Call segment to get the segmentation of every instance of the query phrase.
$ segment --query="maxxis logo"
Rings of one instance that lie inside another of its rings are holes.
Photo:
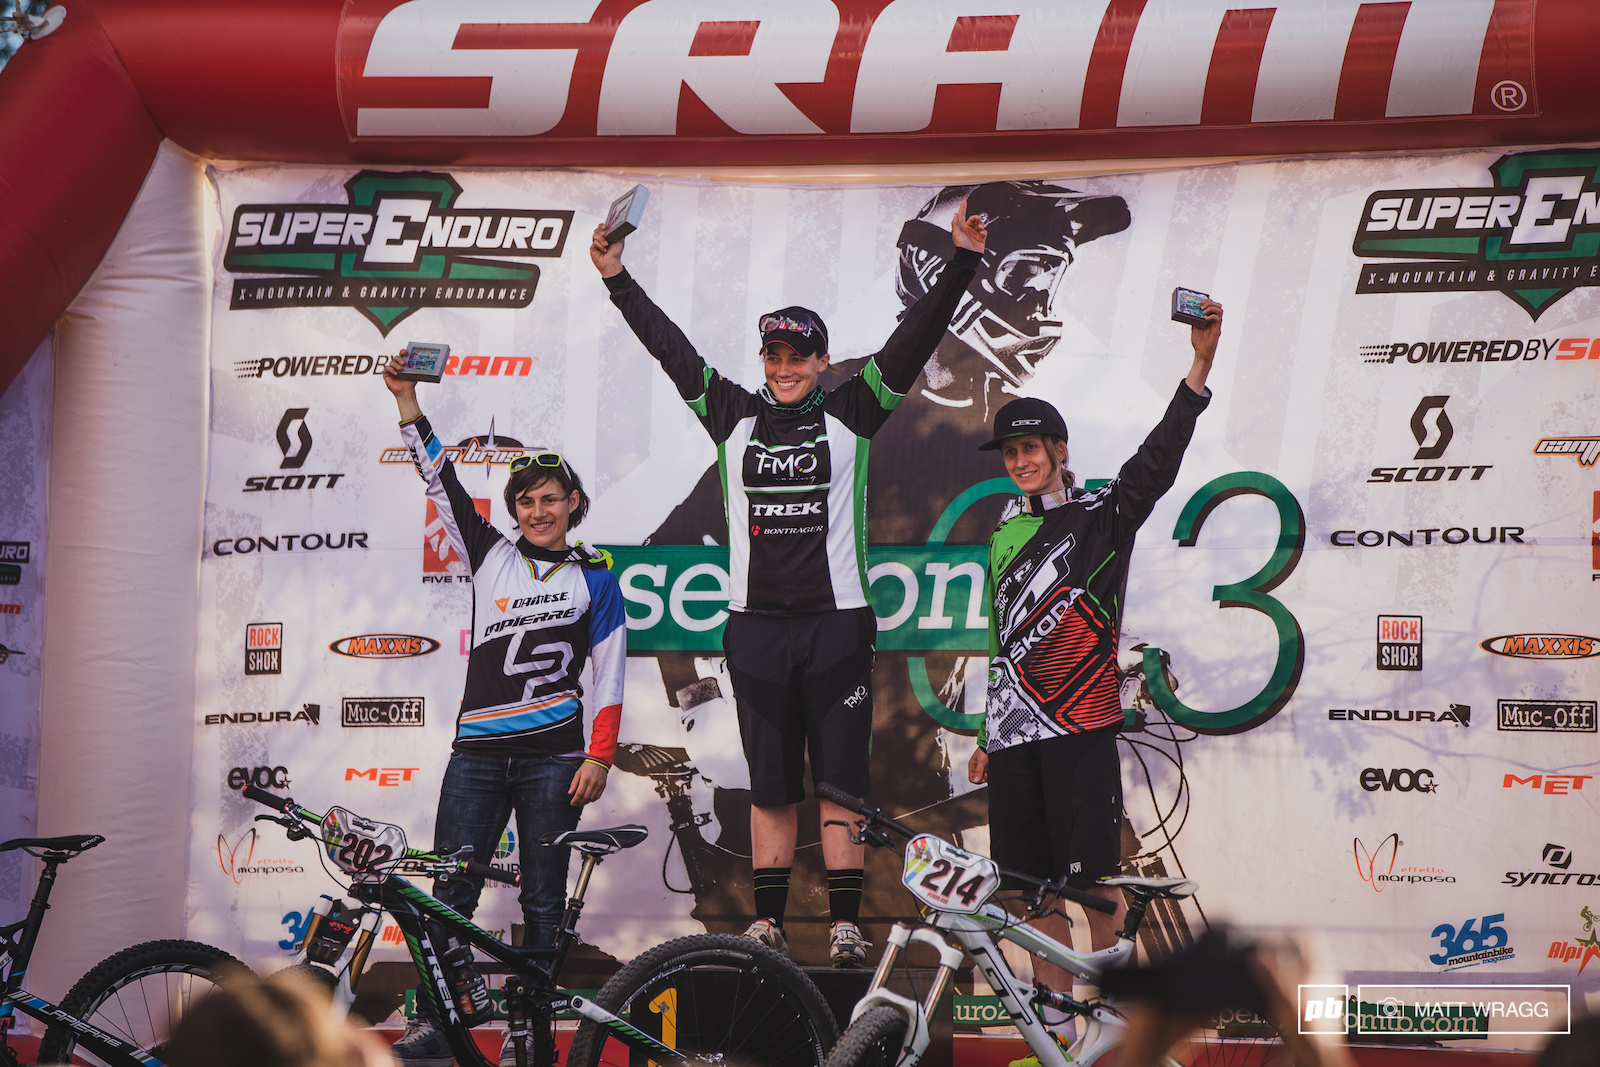
[[[397,634],[368,634],[343,638],[330,643],[329,649],[337,654],[354,658],[385,659],[409,658],[432,653],[440,647],[440,642],[431,638],[413,635]]]
[[[229,310],[299,307],[351,307],[363,315],[385,336],[412,312],[425,307],[522,308],[531,304],[541,270],[531,259],[561,257],[574,214],[570,209],[457,208],[462,187],[447,173],[363,171],[345,182],[346,203],[244,204],[235,209],[222,265],[232,274],[250,276],[234,280]]]
[[[1494,185],[1480,188],[1386,189],[1369,194],[1351,247],[1356,256],[1398,261],[1363,265],[1359,271],[1356,294],[1470,291],[1499,291],[1524,308],[1535,321],[1551,305],[1580,286],[1600,286],[1600,151],[1545,150],[1504,155],[1488,168]]]
[[[1499,656],[1541,660],[1570,660],[1588,658],[1600,655],[1600,639],[1590,636],[1555,633],[1527,633],[1496,636],[1479,643],[1483,650]]]

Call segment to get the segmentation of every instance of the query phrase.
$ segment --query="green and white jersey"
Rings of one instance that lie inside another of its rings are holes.
[[[857,373],[831,392],[819,388],[795,405],[778,404],[765,386],[753,394],[710,368],[686,338],[625,271],[605,280],[614,301],[639,339],[662,366],[718,447],[718,470],[727,514],[730,557],[730,611],[789,616],[869,606],[866,572],[866,503],[868,451],[871,439],[908,390],[943,335],[980,258],[977,252],[959,251],[931,291],[907,311],[882,349]]]

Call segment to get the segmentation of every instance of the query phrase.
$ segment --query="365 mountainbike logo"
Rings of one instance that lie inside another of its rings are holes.
[[[1495,184],[1487,188],[1383,189],[1369,195],[1352,244],[1355,256],[1401,261],[1363,265],[1356,293],[1501,291],[1537,319],[1546,308],[1579,286],[1600,286],[1600,151],[1547,150],[1504,155],[1488,168]]]
[[[235,280],[230,305],[231,310],[294,307],[354,307],[384,334],[417,309],[427,307],[520,308],[531,304],[541,269],[529,259],[560,257],[575,213],[570,210],[455,207],[462,188],[449,174],[423,171],[398,172],[362,171],[345,183],[347,203],[246,204],[235,210],[224,259],[228,272],[251,276]]]

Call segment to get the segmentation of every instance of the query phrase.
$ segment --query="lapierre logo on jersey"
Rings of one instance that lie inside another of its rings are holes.
[[[1355,256],[1403,260],[1361,267],[1357,294],[1499,290],[1526,309],[1533,319],[1576,287],[1600,285],[1600,151],[1547,150],[1504,155],[1488,168],[1495,184],[1484,188],[1385,189],[1369,194],[1352,246]]]
[[[293,307],[353,307],[371,321],[383,336],[418,308],[429,307],[520,308],[530,305],[541,272],[527,259],[560,257],[575,214],[571,210],[455,207],[463,189],[447,173],[362,171],[345,183],[347,203],[244,204],[235,209],[223,264],[230,273],[260,276],[235,280],[230,310]]]

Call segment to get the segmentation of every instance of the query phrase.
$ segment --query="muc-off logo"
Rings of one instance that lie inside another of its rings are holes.
[[[1495,183],[1490,188],[1382,189],[1369,195],[1352,244],[1358,257],[1397,261],[1363,265],[1356,288],[1357,294],[1499,290],[1526,309],[1533,319],[1576,287],[1600,285],[1600,151],[1552,151],[1506,154],[1488,168]]]
[[[250,277],[235,280],[230,305],[231,310],[294,307],[354,307],[384,334],[417,309],[428,307],[519,308],[530,305],[541,272],[531,259],[560,257],[575,213],[569,210],[455,207],[462,187],[445,173],[362,171],[345,183],[347,203],[246,204],[235,209],[224,259],[225,270]]]

